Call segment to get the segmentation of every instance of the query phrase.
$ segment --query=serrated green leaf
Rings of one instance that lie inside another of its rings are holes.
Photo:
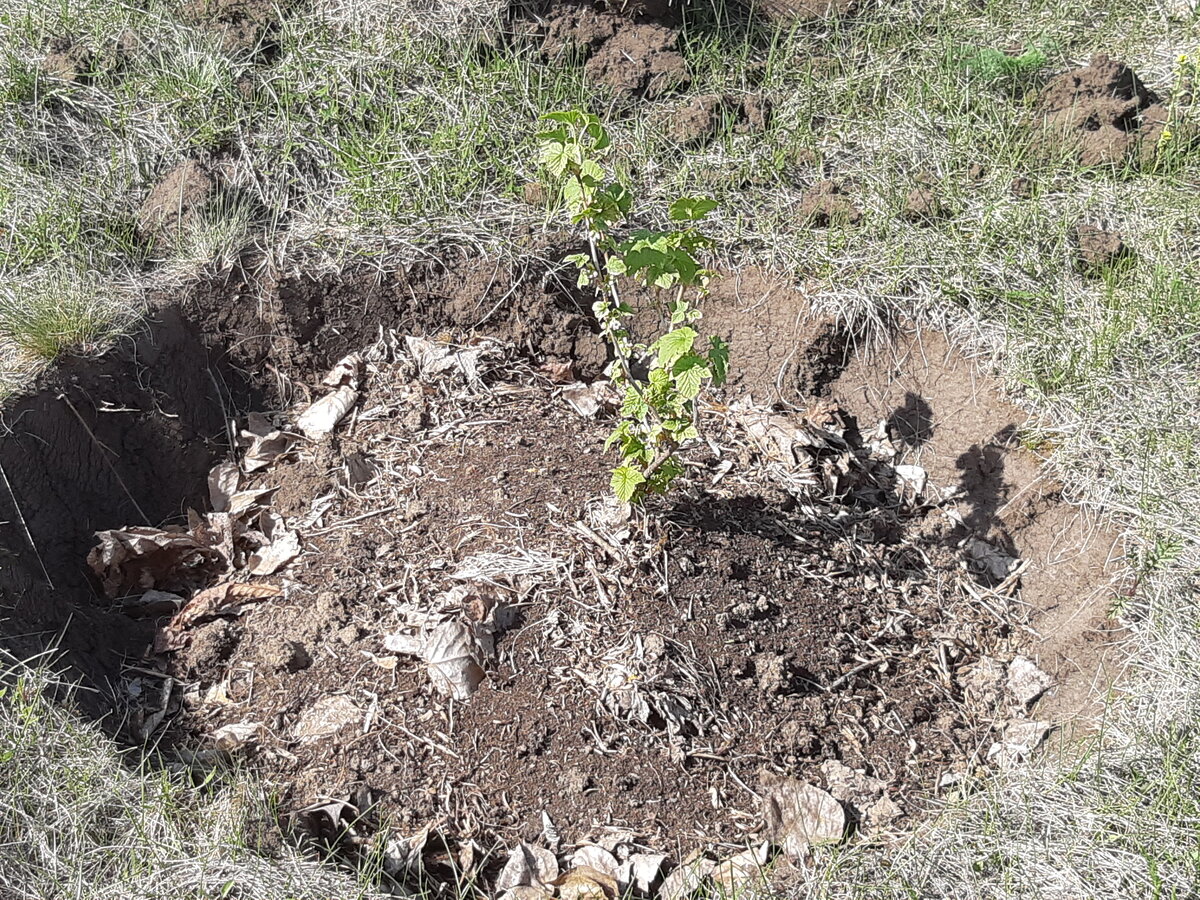
[[[613,470],[611,482],[611,486],[617,498],[623,502],[628,502],[632,501],[640,485],[645,483],[646,479],[642,472],[632,466],[624,465]]]
[[[700,392],[704,377],[709,374],[707,362],[701,357],[694,354],[687,354],[676,361],[673,367],[676,389],[682,397],[689,400],[695,398]]]
[[[681,357],[690,352],[698,335],[692,328],[684,326],[665,333],[652,345],[657,354],[658,361],[662,366],[670,367]]]
[[[556,140],[550,140],[542,145],[540,156],[541,162],[555,178],[561,177],[566,170],[571,159],[566,144]]]
[[[716,201],[705,197],[685,197],[677,200],[669,206],[669,216],[672,221],[696,221],[703,218],[718,205]]]

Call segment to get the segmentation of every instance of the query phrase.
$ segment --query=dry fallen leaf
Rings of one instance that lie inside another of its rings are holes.
[[[614,855],[602,847],[590,844],[578,848],[572,856],[569,864],[571,868],[589,868],[603,873],[611,878],[614,882],[619,881],[620,865]]]
[[[293,436],[279,430],[272,430],[260,435],[245,430],[241,433],[245,446],[242,461],[245,472],[250,473],[264,469],[273,465],[284,455],[290,451],[296,440]]]
[[[469,387],[479,386],[481,380],[478,371],[478,364],[482,352],[478,349],[463,349],[448,344],[436,342],[413,336],[405,336],[406,348],[416,364],[418,372],[422,379],[429,381],[449,373],[458,372]]]
[[[497,877],[495,891],[503,891],[524,886],[533,886],[538,887],[553,883],[559,874],[559,867],[553,853],[544,848],[522,842],[511,851],[505,865]]]
[[[697,893],[705,884],[716,866],[715,862],[705,857],[699,857],[682,864],[671,872],[664,881],[659,891],[660,900],[687,900]]]
[[[792,778],[764,774],[762,781],[765,789],[764,812],[768,835],[773,843],[782,848],[791,858],[802,858],[811,845],[833,843],[841,840],[845,832],[846,820],[844,809],[830,794],[808,783]]]
[[[770,845],[765,842],[756,847],[744,850],[717,865],[710,876],[718,890],[720,896],[731,897],[746,897],[748,889],[765,887],[766,878],[764,868],[770,856]]]
[[[562,389],[562,397],[577,413],[586,418],[596,417],[603,411],[617,408],[620,403],[620,397],[610,381],[597,381],[590,384],[584,383],[571,384]]]
[[[297,427],[311,440],[316,440],[331,433],[354,405],[358,397],[358,392],[346,384],[311,404],[297,419]]]
[[[218,552],[200,543],[189,534],[146,527],[132,527],[126,529],[101,531],[96,533],[99,544],[88,553],[87,562],[99,579],[107,596],[114,598],[150,590],[190,589],[209,580],[211,576],[224,570],[226,564]]]
[[[226,615],[239,615],[246,605],[265,601],[282,595],[281,588],[272,585],[225,582],[200,592],[187,602],[170,624],[171,629],[183,629],[191,627],[209,618]]]
[[[664,854],[633,854],[622,864],[618,880],[623,891],[632,888],[643,894],[649,894],[660,877],[668,857]]]
[[[231,752],[244,746],[259,742],[266,736],[266,730],[262,723],[241,722],[229,724],[219,728],[209,734],[208,738],[214,742],[219,749]]]
[[[358,353],[352,353],[342,358],[329,372],[322,381],[323,385],[334,388],[345,386],[357,390],[359,386],[359,381],[364,361],[362,355]]]
[[[247,563],[251,575],[268,575],[273,574],[296,558],[301,552],[299,535],[292,531],[283,531],[272,538],[271,542],[251,555]]]
[[[568,384],[575,380],[573,363],[569,360],[549,359],[539,367],[538,371],[547,376],[553,384]]]
[[[485,678],[479,645],[475,637],[473,628],[465,623],[456,621],[442,623],[430,633],[422,652],[434,686],[442,693],[458,700],[468,700]]]
[[[237,490],[240,482],[240,472],[236,463],[230,462],[224,462],[213,468],[208,474],[208,485],[210,504],[214,512],[229,512],[229,500]]]
[[[614,900],[617,895],[617,883],[614,877],[585,865],[574,868],[552,882],[557,888],[557,896],[562,900]]]
[[[319,699],[301,714],[293,729],[293,737],[302,742],[312,741],[335,734],[344,726],[362,720],[362,712],[349,697],[342,695],[329,695]]]

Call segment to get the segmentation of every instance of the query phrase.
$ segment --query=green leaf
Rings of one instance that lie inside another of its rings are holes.
[[[677,360],[673,367],[676,388],[680,395],[686,399],[694,399],[699,393],[705,376],[709,374],[707,361],[701,356],[689,353]]]
[[[661,336],[652,346],[657,352],[659,363],[665,367],[670,367],[681,357],[690,352],[698,335],[692,328],[686,326],[674,329]]]
[[[627,271],[627,267],[624,259],[619,256],[612,256],[607,259],[606,267],[608,272],[613,275],[624,275]]]
[[[711,198],[701,197],[683,197],[672,203],[669,209],[669,216],[672,221],[696,221],[701,219],[718,206],[717,202]]]
[[[637,492],[639,486],[647,481],[645,477],[636,467],[625,465],[613,469],[611,484],[613,490],[618,499],[624,502],[632,501]]]
[[[713,335],[710,339],[711,348],[708,353],[708,357],[711,368],[713,383],[716,387],[725,383],[728,372],[729,344],[719,337]]]
[[[556,140],[552,140],[543,144],[541,150],[541,162],[555,178],[561,177],[566,170],[570,161],[570,154],[566,144]]]

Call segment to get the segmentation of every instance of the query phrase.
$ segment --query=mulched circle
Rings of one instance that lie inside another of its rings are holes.
[[[939,782],[977,769],[996,705],[976,703],[966,686],[981,659],[1005,640],[1018,616],[1011,582],[981,586],[988,574],[966,564],[954,522],[889,464],[895,450],[885,429],[865,436],[834,403],[819,402],[804,414],[782,415],[741,402],[706,409],[707,444],[691,452],[679,490],[632,510],[609,499],[605,383],[568,383],[569,367],[530,368],[507,343],[486,339],[464,344],[385,337],[308,392],[316,405],[351,390],[354,400],[331,434],[310,441],[296,434],[297,410],[271,411],[240,423],[242,469],[220,465],[213,475],[215,513],[192,514],[190,534],[223,547],[237,593],[222,586],[160,628],[156,662],[183,687],[168,710],[170,741],[199,763],[229,752],[249,760],[280,789],[289,828],[346,848],[345,823],[374,836],[437,833],[440,847],[512,847],[520,840],[649,849],[682,860],[699,849],[724,855],[764,839],[764,800],[779,775],[823,786],[840,799],[852,830],[880,840],[906,827]],[[247,595],[245,584],[278,587]]]

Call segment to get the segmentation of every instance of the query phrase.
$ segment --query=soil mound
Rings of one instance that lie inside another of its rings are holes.
[[[182,6],[180,14],[184,22],[209,29],[218,35],[225,52],[241,52],[252,51],[259,54],[272,54],[277,50],[275,39],[280,23],[280,16],[296,5],[294,0],[198,0],[188,0]]]
[[[841,224],[856,224],[861,221],[862,212],[849,196],[845,194],[841,184],[832,180],[826,180],[818,183],[808,190],[795,208],[795,214],[798,219],[811,227],[824,228]]]
[[[1125,242],[1121,235],[1094,224],[1081,224],[1076,227],[1073,237],[1077,253],[1077,264],[1079,269],[1086,274],[1098,275],[1120,262],[1133,258],[1133,251]]]
[[[540,40],[541,52],[550,62],[583,62],[585,76],[594,83],[609,88],[619,100],[656,99],[691,82],[686,61],[678,49],[679,31],[672,23],[678,10],[669,6],[641,5],[629,8],[613,5],[578,2],[553,3],[536,15],[529,30],[534,38]]]
[[[152,245],[165,248],[173,245],[188,228],[195,225],[216,200],[218,191],[217,179],[197,160],[188,159],[171,168],[150,191],[137,213],[137,226],[140,237]]]
[[[1102,54],[1096,54],[1088,65],[1059,75],[1048,83],[1038,99],[1041,132],[1037,140],[1043,153],[1064,153],[1075,156],[1083,166],[1145,164],[1152,161],[1168,117],[1166,108],[1129,67]]]
[[[739,97],[734,95],[709,94],[695,97],[679,107],[667,121],[665,131],[672,140],[678,143],[696,146],[705,144],[727,126],[742,134],[763,132],[769,126],[771,106],[767,99],[756,96]]]

